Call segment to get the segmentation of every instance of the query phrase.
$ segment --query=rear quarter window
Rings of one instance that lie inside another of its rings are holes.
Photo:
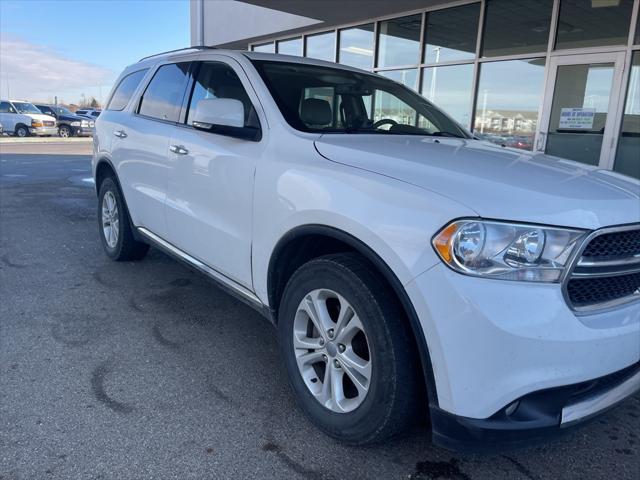
[[[108,110],[122,111],[128,103],[136,89],[144,77],[148,70],[149,69],[143,69],[127,75],[120,82],[116,88],[106,108]]]

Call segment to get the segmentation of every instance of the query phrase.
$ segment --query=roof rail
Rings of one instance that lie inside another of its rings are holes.
[[[190,47],[186,47],[178,49],[171,50],[151,55],[141,58],[141,59],[137,61],[140,62],[147,59],[171,53],[184,51],[187,50],[199,50],[216,49],[216,47],[208,46],[192,46]]]

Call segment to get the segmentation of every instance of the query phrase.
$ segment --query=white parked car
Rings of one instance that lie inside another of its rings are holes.
[[[26,137],[31,135],[44,136],[57,135],[58,132],[55,118],[44,114],[36,107],[32,104],[24,101],[6,100],[0,100],[0,122],[3,126],[5,132],[20,137]]]
[[[406,87],[377,75],[321,61],[269,54],[190,48],[145,59],[123,71],[95,128],[93,169],[99,202],[99,227],[105,252],[114,260],[141,259],[152,244],[201,271],[260,312],[277,326],[282,354],[293,390],[303,411],[325,432],[347,443],[360,444],[382,440],[429,416],[435,444],[456,449],[476,449],[538,440],[603,412],[640,389],[640,181],[566,160],[515,150],[476,140],[439,109]],[[261,365],[267,375],[279,365]]]

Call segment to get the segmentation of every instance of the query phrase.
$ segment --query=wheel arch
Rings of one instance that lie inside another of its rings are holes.
[[[384,260],[368,245],[356,237],[340,229],[320,224],[309,224],[296,227],[289,231],[278,241],[269,260],[267,278],[267,291],[272,320],[276,323],[280,299],[287,281],[296,269],[304,263],[321,255],[346,251],[353,251],[360,254],[376,268],[394,293],[406,315],[410,331],[414,340],[423,376],[429,403],[432,406],[438,407],[438,400],[435,381],[431,359],[424,332],[414,307],[400,280]]]

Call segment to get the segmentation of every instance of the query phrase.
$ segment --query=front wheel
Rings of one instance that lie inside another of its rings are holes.
[[[145,256],[149,248],[147,244],[135,240],[131,222],[119,187],[111,177],[107,177],[100,186],[98,208],[98,221],[100,236],[106,254],[113,260],[120,261],[138,260]]]
[[[29,135],[29,131],[27,127],[23,125],[18,125],[15,131],[15,135],[22,138],[30,136]]]
[[[405,430],[415,416],[416,401],[419,397],[415,357],[401,307],[376,270],[358,254],[329,255],[313,260],[299,268],[288,282],[280,305],[278,326],[280,345],[292,387],[303,410],[313,422],[329,435],[349,444],[365,444],[378,442]]]
[[[68,138],[72,135],[70,127],[63,125],[64,126],[60,126],[58,132],[59,136],[63,138]]]

